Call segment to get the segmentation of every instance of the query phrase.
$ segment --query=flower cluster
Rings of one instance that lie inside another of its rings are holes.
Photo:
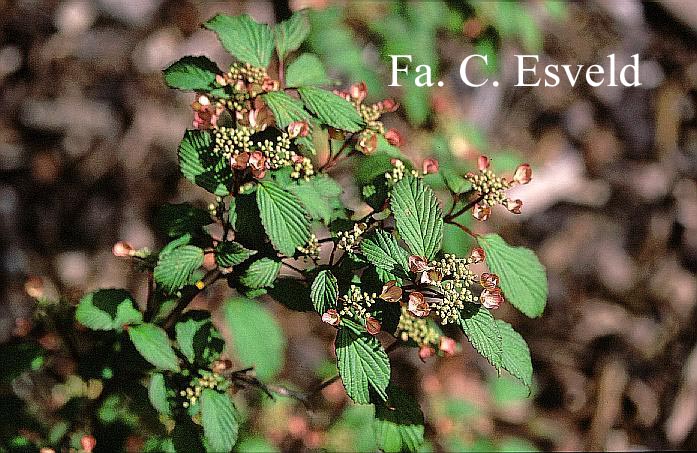
[[[388,142],[394,146],[398,146],[402,143],[402,139],[399,133],[394,129],[386,130],[384,124],[379,120],[382,114],[396,111],[400,105],[392,99],[386,99],[370,105],[362,104],[367,95],[367,87],[364,81],[353,85],[346,91],[335,90],[334,93],[351,102],[361,116],[367,127],[359,134],[357,145],[357,149],[364,154],[372,154],[377,148],[377,135],[383,135]]]
[[[367,224],[362,222],[354,224],[354,225],[352,230],[338,232],[337,235],[339,240],[337,244],[337,248],[348,251],[355,251],[356,247],[357,246],[362,235],[368,228]]]
[[[223,87],[228,86],[232,88],[232,98],[224,100],[226,107],[241,116],[251,109],[251,101],[259,95],[265,92],[276,91],[279,89],[279,82],[269,77],[265,68],[255,67],[247,63],[234,63],[226,74],[216,76],[216,82]]]
[[[487,220],[491,213],[491,208],[497,205],[503,205],[506,209],[515,214],[521,214],[522,201],[518,199],[515,200],[507,198],[506,191],[517,184],[527,184],[531,179],[532,174],[531,167],[527,164],[521,164],[515,171],[512,182],[504,177],[498,177],[489,169],[490,165],[490,161],[487,157],[482,155],[478,159],[478,165],[479,173],[468,172],[465,177],[472,185],[472,189],[479,194],[477,200],[472,209],[472,213],[475,218],[482,221]]]
[[[222,390],[226,389],[229,383],[221,374],[214,372],[203,372],[203,376],[194,378],[186,389],[180,391],[179,395],[185,399],[182,403],[183,408],[187,408],[196,404],[204,389],[211,389]]]
[[[214,129],[214,152],[222,154],[230,163],[232,169],[239,170],[250,169],[253,176],[258,179],[263,178],[267,170],[273,170],[288,166],[292,168],[291,177],[297,179],[301,177],[307,178],[315,173],[310,159],[296,153],[291,147],[291,135],[287,132],[282,132],[273,139],[266,138],[262,141],[255,141],[253,136],[258,130],[253,126],[238,125],[236,128],[220,127]]]
[[[380,322],[369,314],[369,310],[376,302],[377,295],[365,292],[355,285],[351,285],[346,295],[338,299],[341,305],[340,310],[330,309],[322,315],[322,321],[333,326],[338,326],[341,321],[341,317],[348,317],[357,320],[364,320],[366,329],[371,335],[375,335],[380,332],[381,328]]]
[[[485,273],[479,276],[469,269],[470,265],[484,261],[484,250],[476,247],[468,258],[458,258],[453,255],[445,254],[441,260],[429,263],[424,258],[417,256],[409,256],[409,263],[410,271],[416,275],[415,281],[421,284],[430,285],[437,294],[430,298],[421,291],[413,291],[409,294],[408,303],[408,311],[415,316],[422,318],[434,313],[439,316],[443,324],[457,322],[466,303],[480,303],[488,309],[495,309],[505,300],[498,285],[500,280],[495,274]],[[478,283],[484,288],[479,297],[475,296],[471,288]]]
[[[392,185],[399,181],[403,179],[407,171],[411,173],[415,178],[420,176],[416,170],[407,170],[406,166],[402,160],[394,158],[390,161],[393,167],[392,172],[386,172],[384,176],[385,176],[388,184]]]
[[[306,245],[297,247],[298,251],[303,255],[314,260],[318,259],[320,256],[321,247],[317,237],[314,233],[312,233]]]
[[[433,323],[426,319],[413,316],[405,306],[402,306],[400,318],[397,329],[396,335],[401,341],[405,342],[412,341],[419,347],[419,357],[423,360],[434,355],[437,349],[447,355],[451,355],[455,353],[456,349],[456,342],[451,338],[443,335],[438,328],[433,325]]]

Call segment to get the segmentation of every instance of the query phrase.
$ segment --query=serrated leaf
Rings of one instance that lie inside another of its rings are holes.
[[[229,194],[228,188],[232,180],[232,172],[229,166],[229,162],[224,156],[214,153],[211,147],[212,141],[209,131],[187,130],[180,144],[178,151],[180,169],[183,176],[191,182],[218,196],[225,196]]]
[[[305,12],[301,11],[292,15],[289,19],[282,22],[274,27],[274,32],[276,43],[276,47],[280,58],[283,59],[290,52],[297,50],[306,38],[310,31],[310,26]]]
[[[337,280],[330,270],[321,270],[315,278],[311,286],[310,298],[316,311],[321,314],[322,314],[331,308],[336,308],[339,290]]]
[[[298,91],[305,105],[318,119],[322,123],[343,130],[350,132],[355,132],[363,129],[364,123],[361,117],[351,103],[337,95],[329,91],[314,87],[300,87]]]
[[[143,319],[142,313],[135,307],[135,303],[132,297],[127,291],[119,289],[103,289],[86,295],[81,299],[76,311],[75,316],[77,321],[87,327],[93,330],[109,330],[120,329],[125,325],[129,325],[141,323]]]
[[[489,310],[477,304],[467,303],[461,314],[460,325],[463,331],[474,348],[492,364],[495,368],[500,368],[502,364],[502,359],[503,349],[501,333],[495,320]]]
[[[224,48],[231,54],[241,61],[253,66],[266,68],[269,64],[273,53],[274,45],[274,38],[270,27],[266,24],[260,24],[253,20],[249,15],[231,16],[219,14],[203,24],[207,28],[215,32]]]
[[[443,232],[443,214],[437,199],[430,187],[425,186],[420,179],[408,174],[393,186],[391,197],[391,206],[395,219],[396,227],[401,237],[407,244],[413,254],[424,257],[428,260],[432,259],[441,247]]]
[[[155,281],[161,285],[168,293],[174,293],[188,283],[189,279],[194,271],[198,269],[203,263],[204,257],[204,252],[201,248],[190,245],[185,245],[174,249],[161,252],[153,274]]]
[[[491,272],[497,274],[500,279],[500,285],[506,299],[528,317],[538,317],[543,313],[546,303],[548,292],[548,287],[545,269],[533,251],[523,247],[513,247],[509,245],[499,236],[495,234],[489,234],[478,238],[478,242],[485,252],[486,256],[486,262]]]
[[[227,452],[231,451],[237,441],[239,424],[236,416],[237,412],[230,398],[227,394],[218,392],[212,389],[204,389],[201,395],[200,403],[201,405],[201,422],[203,429],[205,438],[211,451],[223,452]]]
[[[387,396],[386,390],[390,379],[390,365],[388,356],[377,338],[365,332],[361,333],[347,326],[342,326],[339,330],[335,342],[335,346],[337,358],[337,367],[347,393],[354,402],[361,404],[370,404],[370,388],[383,400],[386,400]]]
[[[519,333],[515,331],[511,325],[501,320],[497,320],[496,323],[501,334],[502,338],[502,357],[501,366],[512,375],[521,380],[529,389],[532,384],[532,378],[533,370],[530,353],[527,343]]]
[[[275,248],[287,256],[294,256],[297,247],[306,244],[310,236],[310,224],[305,210],[294,195],[280,188],[274,181],[263,181],[257,186],[256,197],[262,223],[266,232]]]
[[[308,121],[310,117],[309,113],[305,110],[302,102],[282,91],[274,91],[262,95],[262,98],[273,114],[278,127],[285,130],[291,122],[298,121]]]
[[[151,377],[148,388],[148,396],[151,404],[159,413],[167,415],[171,414],[169,403],[167,396],[167,390],[164,375],[160,373],[154,373]]]
[[[253,366],[258,377],[263,380],[271,379],[282,369],[284,362],[284,351],[286,343],[284,334],[277,321],[260,303],[244,298],[234,298],[225,302],[222,308],[223,317],[232,337],[231,347],[243,366]]]
[[[417,402],[400,388],[389,386],[388,391],[388,404],[380,403],[375,405],[375,413],[374,430],[378,448],[386,453],[406,451],[414,452],[424,443],[424,416]]]
[[[327,224],[336,218],[340,213],[343,207],[340,197],[342,192],[341,186],[335,181],[327,175],[322,174],[313,177],[308,180],[302,179],[296,184],[289,186],[289,190],[296,195],[299,200],[313,219],[322,221]]]
[[[207,92],[216,88],[215,80],[216,74],[222,73],[215,63],[203,56],[187,56],[173,63],[163,71],[165,80],[169,87],[179,89],[203,92]]]
[[[256,251],[248,249],[236,242],[232,241],[225,241],[218,244],[215,249],[215,258],[217,263],[222,267],[229,267],[238,265],[257,253]]]
[[[281,266],[281,262],[267,258],[263,258],[252,263],[250,266],[240,278],[240,282],[249,288],[254,289],[272,286],[280,271]]]
[[[286,86],[291,87],[297,87],[319,85],[324,85],[330,82],[323,64],[316,55],[308,53],[304,53],[292,62],[288,67],[286,71]]]
[[[153,324],[147,323],[129,327],[128,332],[129,336],[133,344],[143,358],[156,367],[160,369],[175,371],[176,372],[180,370],[177,357],[169,342],[169,338],[163,329]]]
[[[209,213],[203,209],[197,208],[188,203],[174,204],[167,203],[160,208],[156,216],[155,222],[160,230],[170,237],[178,237],[187,233],[194,234],[201,234],[204,226],[213,223]]]
[[[408,254],[398,243],[394,236],[388,232],[383,230],[377,230],[375,234],[361,241],[361,250],[366,259],[375,266],[397,276],[404,277],[409,277]]]

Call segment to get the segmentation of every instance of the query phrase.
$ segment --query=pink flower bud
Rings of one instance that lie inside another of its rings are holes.
[[[497,309],[505,300],[500,290],[497,288],[493,290],[484,289],[480,296],[480,301],[483,306],[488,309]]]
[[[339,325],[340,321],[340,318],[338,312],[334,309],[329,309],[328,311],[323,314],[321,318],[323,322],[324,322],[330,325],[335,326]]]
[[[132,246],[126,242],[120,241],[113,245],[112,251],[113,255],[117,257],[125,257],[132,256],[134,250]]]
[[[402,143],[402,138],[398,131],[394,129],[388,129],[384,135],[385,138],[391,145],[399,147]]]
[[[488,169],[490,165],[490,161],[488,157],[484,155],[480,155],[478,159],[478,168],[480,171],[484,171]]]
[[[428,174],[437,173],[439,169],[439,163],[437,159],[431,158],[429,158],[424,160],[422,165],[423,175]]]
[[[376,133],[367,131],[362,133],[360,139],[358,143],[358,148],[363,154],[368,155],[374,153],[377,148],[378,142],[378,138]]]
[[[408,311],[414,315],[418,317],[423,317],[427,316],[430,312],[430,308],[428,304],[424,299],[423,294],[417,291],[414,291],[409,294]]]
[[[476,202],[472,209],[472,214],[474,218],[480,221],[484,221],[488,219],[491,213],[491,208],[487,206],[483,206]]]
[[[480,282],[481,286],[490,291],[495,290],[499,285],[499,278],[496,274],[488,273],[483,273],[480,277]]]
[[[457,348],[457,344],[454,339],[446,336],[441,336],[439,346],[439,350],[443,352],[446,356],[450,356],[456,353]]]
[[[220,74],[216,74],[215,79],[217,84],[221,86],[225,86],[228,84],[227,80],[224,76]]]
[[[238,170],[243,170],[247,167],[250,157],[250,152],[242,152],[236,156],[232,156],[230,160],[231,160],[231,168]]]
[[[442,275],[438,271],[434,269],[429,270],[425,271],[421,274],[420,283],[431,284],[429,285],[434,285],[442,280]]]
[[[520,165],[516,168],[513,178],[513,181],[518,184],[526,184],[530,182],[532,177],[532,170],[529,164],[525,163]]]
[[[291,138],[302,137],[306,137],[309,133],[309,124],[305,121],[294,121],[289,124],[288,129],[288,133]]]
[[[87,453],[91,453],[94,448],[96,445],[96,440],[94,436],[90,435],[83,435],[80,440],[81,448]]]
[[[428,269],[428,262],[422,257],[415,255],[411,255],[408,259],[409,268],[411,272],[416,273],[422,272]]]
[[[484,251],[481,247],[477,247],[472,250],[472,251],[470,255],[470,261],[474,264],[479,263],[484,261],[486,256]]]
[[[511,199],[506,199],[504,205],[509,212],[516,214],[521,214],[522,202],[520,199],[513,200]]]
[[[378,108],[383,112],[392,112],[396,111],[399,107],[399,103],[398,103],[393,99],[389,98],[383,100],[378,103]]]
[[[279,81],[271,79],[270,77],[266,77],[263,81],[261,87],[263,91],[268,92],[274,91],[278,91],[278,90],[280,86]]]
[[[419,357],[424,363],[427,358],[431,357],[436,354],[434,353],[436,352],[434,348],[426,345],[419,347]]]
[[[401,300],[403,292],[402,288],[398,287],[395,280],[391,280],[384,285],[382,289],[382,292],[379,297],[387,302],[397,302]]]
[[[24,289],[27,294],[28,295],[36,300],[44,296],[44,285],[43,281],[40,277],[36,276],[29,276],[26,280],[24,284]]]
[[[364,100],[367,95],[367,86],[364,82],[360,82],[352,85],[349,89],[349,93],[351,97],[360,103]]]
[[[248,163],[252,168],[257,169],[262,169],[264,168],[265,158],[262,152],[260,151],[255,151],[250,154]]]
[[[369,315],[366,319],[366,329],[370,335],[375,335],[381,331],[381,325],[379,321],[375,318]]]
[[[230,369],[233,365],[231,360],[227,359],[221,359],[214,361],[211,365],[211,370],[216,373],[222,373]]]

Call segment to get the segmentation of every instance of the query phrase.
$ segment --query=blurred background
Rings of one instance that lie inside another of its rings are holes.
[[[157,208],[165,202],[195,201],[205,206],[210,199],[179,176],[175,151],[185,128],[190,126],[193,95],[166,89],[159,71],[183,55],[206,54],[223,66],[231,62],[213,35],[198,26],[217,12],[248,13],[261,22],[275,23],[301,8],[311,8],[312,32],[304,48],[320,55],[331,75],[343,85],[365,79],[372,102],[393,95],[403,107],[386,121],[406,139],[401,149],[417,163],[430,156],[459,171],[474,167],[478,154],[487,154],[504,173],[524,161],[534,166],[533,183],[519,189],[525,207],[519,217],[499,210],[486,224],[470,224],[477,233],[498,230],[510,243],[534,248],[547,268],[551,295],[543,317],[531,320],[504,306],[496,315],[512,323],[530,344],[535,372],[533,395],[507,377],[497,378],[495,371],[464,342],[461,355],[421,364],[414,349],[391,354],[401,384],[417,392],[427,420],[427,448],[442,451],[558,449],[563,450],[697,449],[697,94],[697,3],[686,1],[529,1],[334,2],[319,0],[217,2],[148,0],[0,0],[0,361],[0,410],[14,421],[0,428],[0,449],[28,447],[37,438],[71,443],[70,400],[90,397],[89,382],[83,382],[69,360],[55,362],[49,375],[30,374],[44,365],[36,351],[55,348],[55,338],[43,334],[31,348],[21,341],[32,328],[31,315],[35,303],[24,287],[28,275],[42,276],[45,294],[74,304],[84,293],[99,287],[127,287],[142,301],[147,280],[127,262],[112,257],[110,248],[118,239],[157,250],[165,242],[152,222]],[[370,431],[370,408],[350,405],[339,382],[324,389],[322,401],[309,410],[293,400],[248,398],[241,451],[315,449],[335,451],[376,449]],[[623,64],[639,52],[642,87],[515,87],[515,54],[539,54],[541,63],[607,65],[610,52]],[[333,373],[331,330],[312,317],[272,304],[288,338],[286,365],[277,380],[297,390]],[[138,450],[150,447],[141,415],[127,399],[99,411],[100,423],[114,432],[112,447]],[[429,64],[446,85],[439,89],[389,88],[389,54],[412,54],[415,64]],[[459,81],[459,62],[472,53],[487,54],[500,87],[468,88]],[[446,233],[446,250],[466,254],[472,245],[457,228]],[[199,303],[214,305],[230,292],[220,287]],[[360,210],[354,190],[346,190],[346,204]]]

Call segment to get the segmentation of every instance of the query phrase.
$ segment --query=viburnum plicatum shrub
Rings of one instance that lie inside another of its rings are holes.
[[[147,377],[149,400],[165,422],[173,446],[192,442],[213,451],[231,451],[238,437],[238,413],[231,396],[238,387],[252,385],[269,392],[264,382],[281,366],[262,357],[282,353],[283,341],[276,322],[255,299],[267,294],[288,307],[310,312],[335,328],[336,369],[349,397],[356,403],[375,405],[374,430],[378,446],[385,451],[416,450],[424,440],[424,417],[415,399],[392,383],[388,351],[400,346],[411,348],[423,359],[456,353],[456,340],[444,335],[441,326],[456,325],[480,354],[530,387],[533,369],[526,341],[507,323],[492,317],[492,311],[507,301],[530,317],[541,316],[547,297],[545,270],[530,249],[509,246],[498,234],[476,235],[456,220],[467,211],[483,222],[498,204],[517,214],[523,204],[506,196],[508,188],[531,181],[531,168],[521,164],[510,179],[493,174],[486,156],[479,157],[478,171],[460,175],[439,170],[437,160],[427,159],[418,171],[399,154],[400,134],[383,126],[381,116],[399,109],[394,100],[366,104],[366,86],[359,83],[342,92],[324,89],[331,82],[316,55],[293,55],[309,32],[305,16],[298,14],[273,28],[244,16],[217,15],[203,25],[214,33],[236,61],[224,71],[204,56],[184,57],[163,71],[169,87],[194,92],[193,128],[186,131],[178,149],[180,171],[187,180],[217,197],[207,210],[188,204],[165,205],[158,220],[171,240],[158,254],[117,243],[114,254],[134,259],[151,276],[147,307],[143,312],[126,290],[106,289],[84,296],[76,310],[77,321],[92,330],[123,332],[150,367]],[[327,172],[342,160],[384,154],[390,167],[359,188],[364,201],[373,209],[358,219],[341,203],[342,188]],[[186,309],[195,296],[222,279],[239,294],[219,307],[233,341],[229,350],[209,311]],[[441,251],[444,223],[453,223],[476,238],[478,244],[468,256],[454,256]],[[431,187],[424,182],[423,174],[438,175],[450,197],[446,214]],[[329,150],[321,160],[315,153],[318,142]],[[290,271],[279,277],[284,265]]]

